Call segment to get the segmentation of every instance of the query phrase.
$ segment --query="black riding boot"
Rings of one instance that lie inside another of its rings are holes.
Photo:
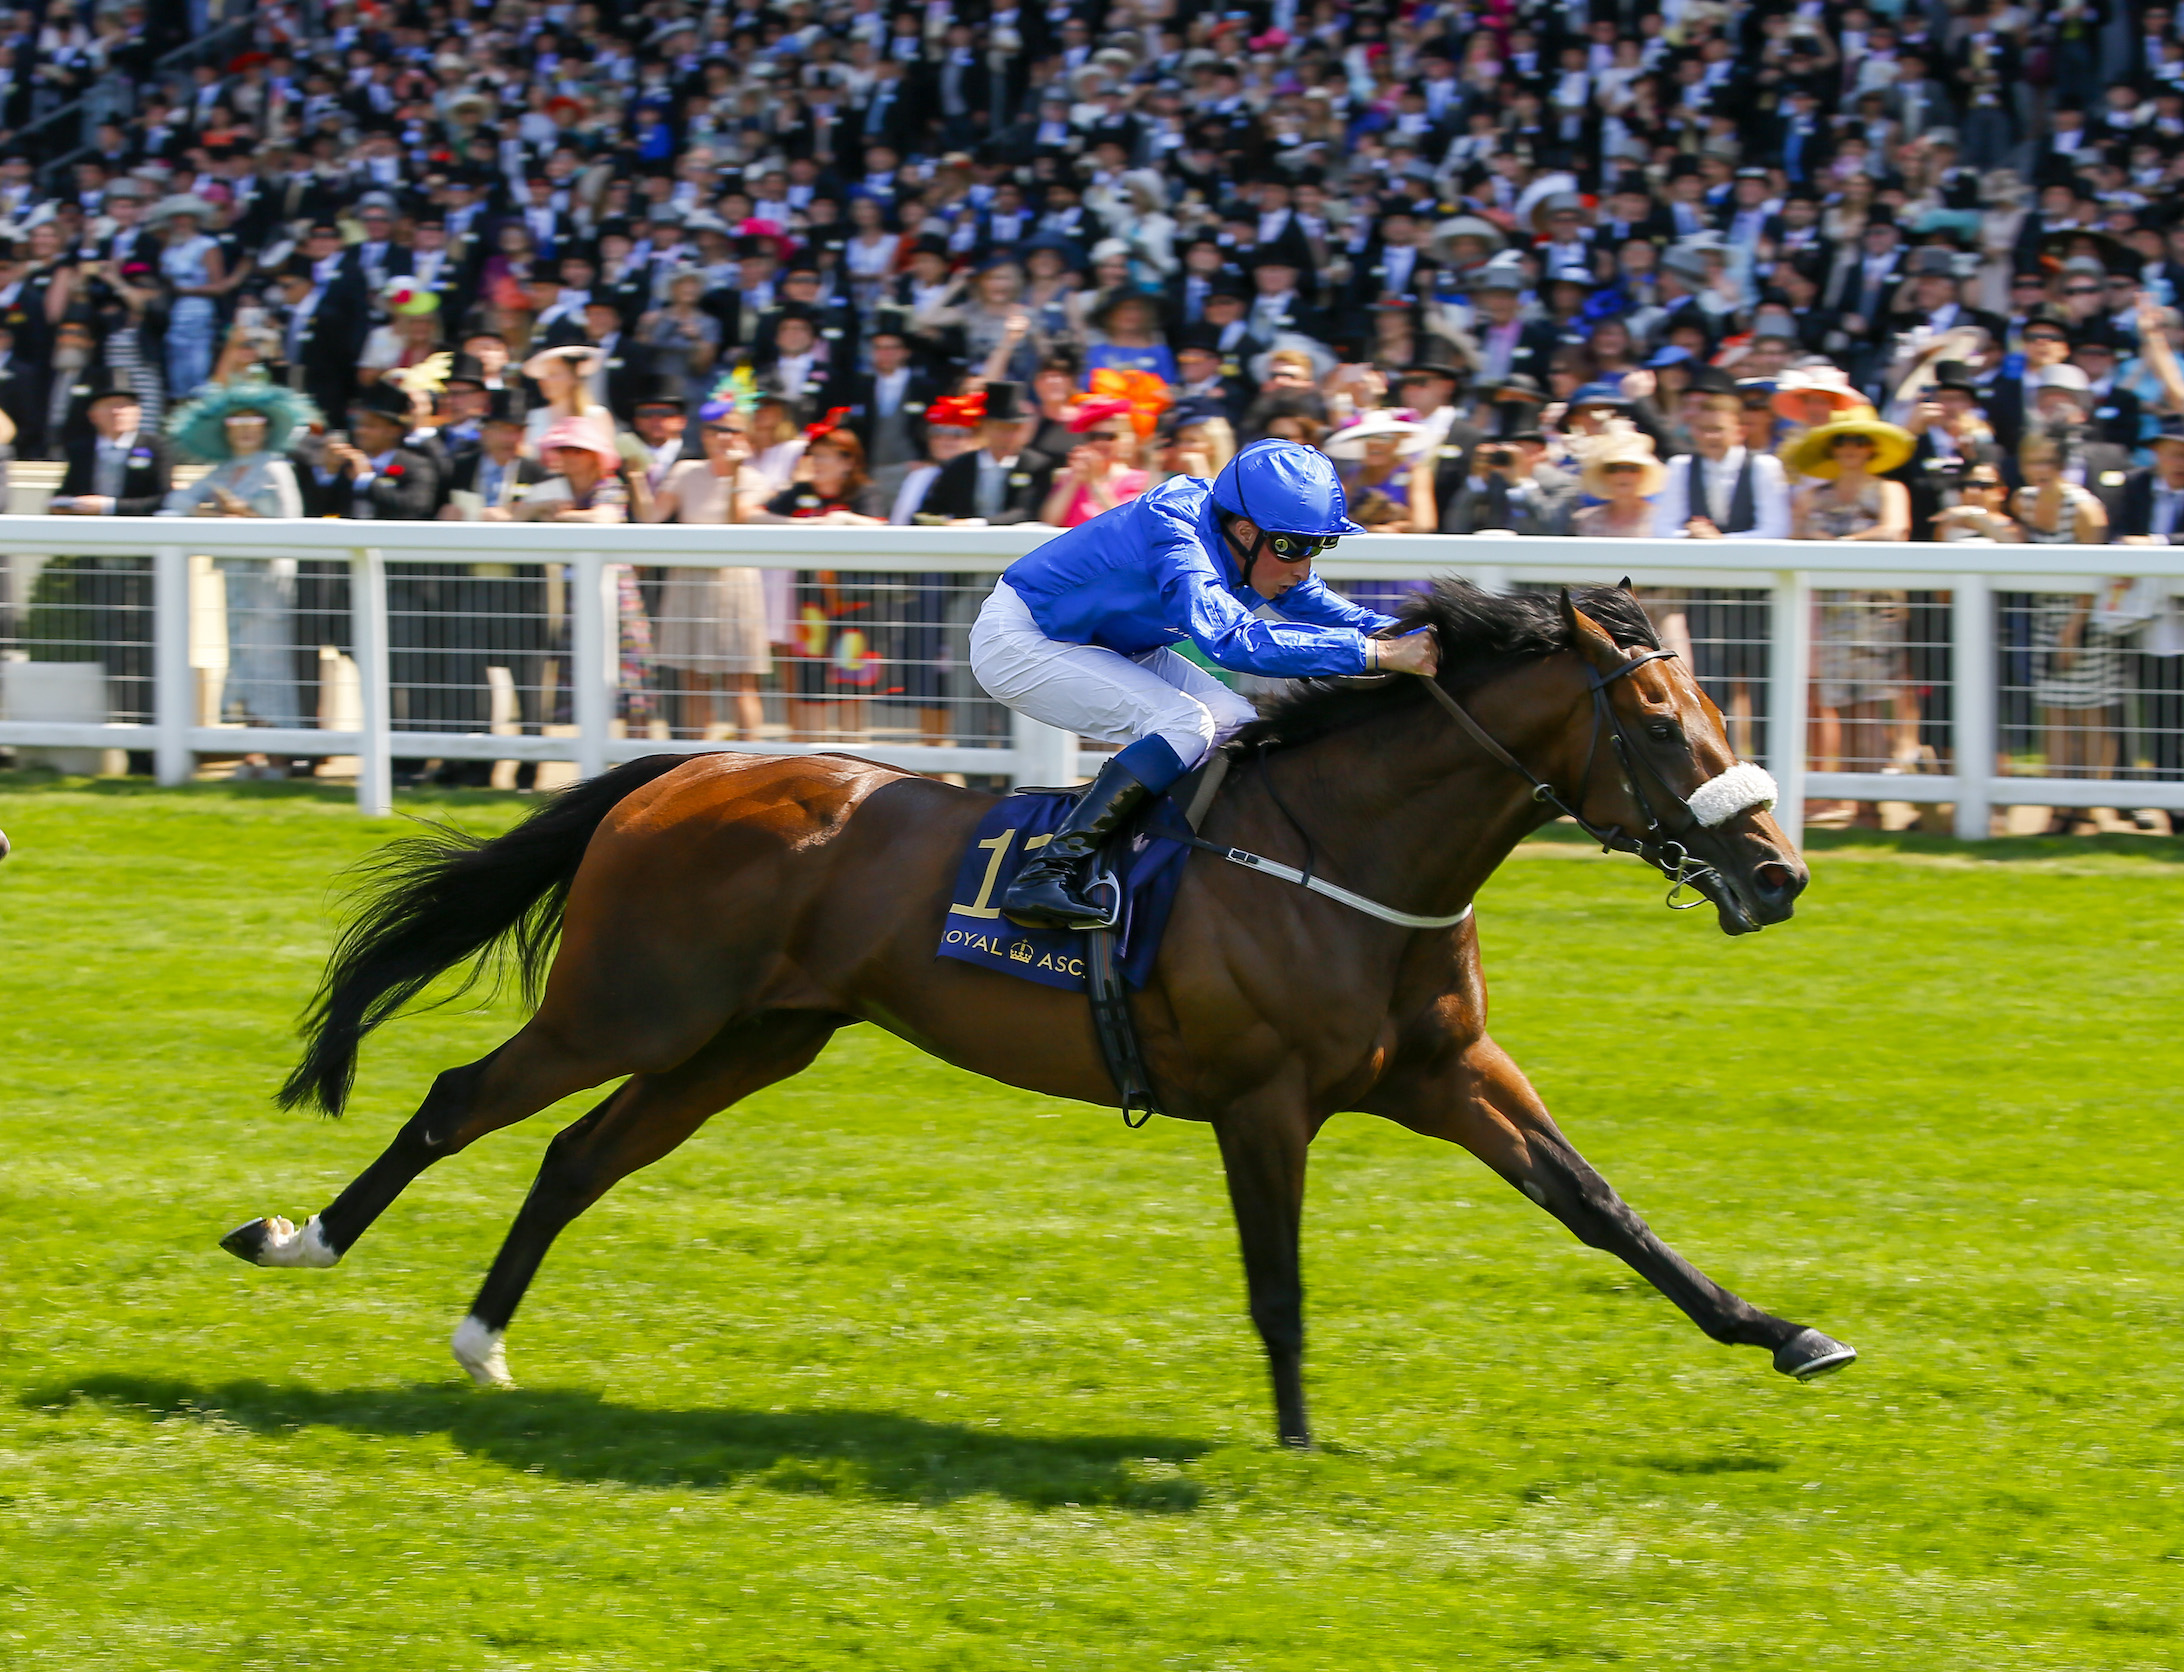
[[[1105,926],[1114,903],[1088,891],[1100,848],[1121,827],[1149,793],[1147,786],[1119,760],[1111,760],[1084,792],[1059,831],[1021,869],[1001,899],[1003,915],[1024,927],[1081,929]]]

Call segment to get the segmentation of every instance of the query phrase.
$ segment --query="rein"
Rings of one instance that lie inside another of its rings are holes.
[[[1773,805],[1776,785],[1762,769],[1744,762],[1700,786],[1690,799],[1677,792],[1634,745],[1608,697],[1612,684],[1651,662],[1674,658],[1676,652],[1651,648],[1604,675],[1587,665],[1594,714],[1574,806],[1494,738],[1436,678],[1420,676],[1426,689],[1481,749],[1532,785],[1532,799],[1571,819],[1606,851],[1636,855],[1661,873],[1671,884],[1665,903],[1673,910],[1690,910],[1707,902],[1702,889],[1709,879],[1720,881],[1719,869],[1693,855],[1683,841],[1695,829],[1712,828],[1750,807]],[[1239,866],[1306,888],[1388,924],[1418,930],[1453,928],[1473,915],[1470,903],[1450,916],[1408,914],[1326,881],[1315,874],[1316,851],[1308,831],[1280,795],[1269,774],[1261,772],[1269,796],[1304,844],[1305,864],[1300,870],[1245,850],[1205,841],[1192,832],[1173,838]],[[1616,825],[1596,825],[1581,813],[1603,729],[1607,734],[1626,783],[1645,821],[1644,835],[1632,835]],[[1653,779],[1659,798],[1679,820],[1673,827],[1663,820],[1638,768]],[[1686,888],[1697,897],[1679,902]]]
[[[1672,787],[1632,744],[1625,725],[1608,698],[1612,684],[1653,661],[1675,658],[1677,652],[1653,648],[1635,656],[1606,675],[1587,665],[1594,716],[1575,802],[1584,803],[1602,730],[1606,729],[1624,779],[1645,820],[1645,835],[1635,836],[1614,825],[1595,825],[1491,736],[1437,678],[1421,676],[1426,689],[1479,747],[1532,785],[1532,799],[1571,819],[1606,851],[1637,855],[1671,881],[1665,903],[1673,910],[1689,910],[1707,902],[1701,888],[1707,879],[1720,880],[1717,868],[1692,855],[1682,841],[1696,828],[1710,827],[1753,805],[1772,804],[1775,785],[1762,771],[1742,765],[1701,787],[1701,795],[1715,783],[1727,784],[1736,775],[1749,773],[1749,780],[1737,779],[1737,794],[1713,797],[1706,818]],[[1681,819],[1673,828],[1664,823],[1636,768],[1643,764],[1664,800]],[[1678,895],[1689,887],[1699,896],[1679,903]]]
[[[1206,841],[1196,835],[1198,822],[1213,797],[1204,785],[1185,814],[1187,833],[1160,832],[1164,835],[1239,866],[1300,886],[1390,925],[1419,931],[1454,927],[1473,915],[1470,903],[1446,916],[1424,916],[1404,912],[1328,882],[1315,874],[1316,850],[1308,831],[1273,785],[1271,774],[1262,770],[1261,779],[1276,807],[1298,835],[1305,849],[1305,864],[1300,870],[1249,851]],[[1222,757],[1220,774],[1209,781],[1215,792],[1227,770],[1226,757]]]

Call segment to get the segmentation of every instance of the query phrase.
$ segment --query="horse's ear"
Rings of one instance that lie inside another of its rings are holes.
[[[1627,593],[1632,593],[1632,589],[1631,578],[1627,575],[1622,578],[1618,584],[1619,588]]]
[[[1576,607],[1567,588],[1560,592],[1560,609],[1571,644],[1595,669],[1604,674],[1615,672],[1628,658],[1609,634],[1594,620]]]

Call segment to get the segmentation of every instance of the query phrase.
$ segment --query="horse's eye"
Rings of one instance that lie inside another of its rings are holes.
[[[1678,735],[1678,728],[1673,722],[1662,720],[1649,723],[1646,728],[1648,736],[1657,741],[1666,742],[1673,741]]]

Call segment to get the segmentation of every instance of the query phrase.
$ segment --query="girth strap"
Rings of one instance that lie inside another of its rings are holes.
[[[1116,1088],[1124,1124],[1134,1129],[1162,1111],[1146,1065],[1130,1006],[1127,985],[1115,953],[1115,931],[1109,928],[1087,931],[1087,986],[1098,1048]]]

